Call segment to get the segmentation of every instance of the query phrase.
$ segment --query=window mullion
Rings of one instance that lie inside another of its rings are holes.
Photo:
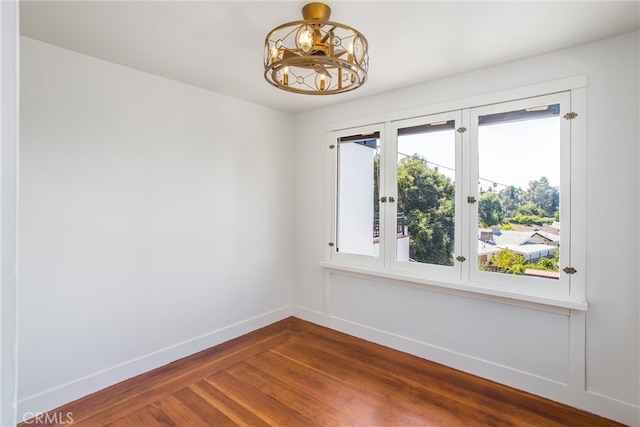
[[[397,185],[396,181],[397,167],[396,163],[397,141],[393,134],[389,131],[390,123],[385,123],[384,136],[382,140],[381,161],[381,181],[384,182],[384,191],[380,194],[387,197],[387,201],[381,204],[381,211],[384,215],[384,260],[385,268],[390,268],[392,260],[394,260],[396,255],[395,235],[397,211]]]
[[[457,179],[460,183],[460,190],[456,198],[456,206],[460,213],[460,234],[459,232],[460,255],[467,260],[461,263],[461,279],[466,282],[469,281],[470,271],[471,266],[475,265],[477,255],[472,249],[471,244],[474,240],[471,235],[470,205],[467,201],[467,196],[471,195],[471,191],[474,191],[478,187],[473,185],[472,156],[473,151],[471,146],[472,142],[472,132],[474,132],[474,127],[470,121],[470,109],[465,109],[461,111],[461,122],[460,127],[465,127],[467,131],[459,133],[459,153],[458,157],[460,164],[458,177]]]
[[[479,149],[478,145],[479,133],[478,115],[474,113],[472,109],[466,109],[466,122],[469,124],[465,147],[466,151],[466,168],[468,175],[466,180],[467,188],[465,192],[464,203],[466,215],[465,225],[467,229],[466,235],[469,239],[466,246],[469,253],[469,261],[467,265],[467,279],[472,281],[473,273],[478,270],[478,231],[477,227],[478,221],[478,215],[479,191],[478,187],[479,177],[478,153]]]

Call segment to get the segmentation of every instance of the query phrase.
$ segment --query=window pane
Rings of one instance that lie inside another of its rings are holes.
[[[560,224],[559,219],[560,185],[560,143],[561,139],[559,105],[555,104],[479,117],[478,152],[479,187],[478,214],[478,269],[495,273],[525,275],[547,279],[559,279]]]
[[[413,127],[398,129],[397,202],[397,224],[396,257],[398,261],[415,262],[447,266],[453,266],[455,215],[455,121],[451,120]]]
[[[371,256],[379,257],[379,206],[378,199],[379,177],[379,134],[372,135],[357,135],[339,138],[338,145],[338,173],[337,228],[337,252]]]

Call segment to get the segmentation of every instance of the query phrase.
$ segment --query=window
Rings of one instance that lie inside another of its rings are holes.
[[[333,265],[358,266],[375,274],[440,286],[452,286],[457,289],[482,290],[565,299],[571,296],[571,250],[572,182],[578,178],[572,173],[571,146],[571,91],[385,122],[371,126],[330,132],[334,184],[332,194],[332,224],[329,262]]]
[[[393,146],[395,152],[393,170],[394,181],[391,185],[397,195],[397,202],[389,207],[403,223],[403,236],[397,239],[396,250],[391,265],[394,269],[438,276],[460,278],[461,269],[456,264],[455,257],[461,253],[461,199],[462,189],[461,146],[462,134],[456,130],[462,126],[460,111],[393,122],[390,128],[394,137]]]
[[[571,197],[570,190],[571,165],[570,158],[570,120],[561,117],[570,111],[570,93],[557,94],[472,109],[470,113],[471,128],[470,137],[471,157],[476,160],[469,165],[472,176],[477,177],[476,187],[470,189],[477,201],[470,211],[476,243],[470,250],[471,264],[470,279],[474,281],[521,288],[534,292],[545,292],[568,296],[570,289],[570,275],[561,271],[562,266],[569,266]]]

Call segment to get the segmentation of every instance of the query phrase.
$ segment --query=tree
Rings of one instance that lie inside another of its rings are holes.
[[[505,248],[492,256],[490,260],[490,264],[496,267],[499,272],[511,274],[524,274],[525,259],[522,255],[518,254],[507,248]]]
[[[534,264],[527,264],[525,268],[530,268],[540,270],[555,271],[559,271],[559,250],[557,249],[552,251],[553,255],[551,258],[544,257],[540,259]]]
[[[398,212],[404,212],[410,238],[410,257],[419,262],[442,265],[453,265],[454,229],[454,198],[455,186],[451,179],[440,173],[435,169],[429,168],[425,159],[417,155],[404,158],[398,165]]]
[[[499,196],[504,208],[505,217],[510,218],[514,216],[519,206],[525,203],[526,194],[522,188],[511,185],[506,187],[498,193]]]
[[[542,211],[538,214],[546,217],[554,217],[554,215],[559,206],[559,191],[558,187],[551,186],[547,178],[543,176],[538,180],[530,181],[527,191],[528,200],[532,203],[539,207],[540,211]]]
[[[521,206],[517,209],[517,214],[519,214],[525,216],[540,216],[541,212],[540,208],[534,203],[532,202],[527,202]]]
[[[511,220],[513,222],[530,226],[535,224],[542,225],[543,221],[540,216],[541,212],[540,208],[532,202],[527,202],[518,208],[516,213]]]
[[[478,213],[479,224],[484,227],[490,227],[494,225],[499,225],[504,219],[504,212],[503,205],[498,194],[492,191],[490,191],[482,194],[479,198]]]

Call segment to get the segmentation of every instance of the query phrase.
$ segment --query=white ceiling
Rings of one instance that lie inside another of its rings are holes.
[[[65,1],[37,1],[23,0],[20,4],[21,33],[26,36],[89,55],[286,112],[297,113],[518,59],[553,51],[639,29],[640,2],[586,1],[502,1],[498,2],[478,1],[327,1],[332,10],[331,20],[352,26],[362,32],[368,40],[370,61],[368,80],[362,88],[346,94],[323,96],[300,95],[281,91],[269,85],[263,78],[263,58],[264,38],[271,29],[283,23],[301,19],[300,10],[308,1]]]

